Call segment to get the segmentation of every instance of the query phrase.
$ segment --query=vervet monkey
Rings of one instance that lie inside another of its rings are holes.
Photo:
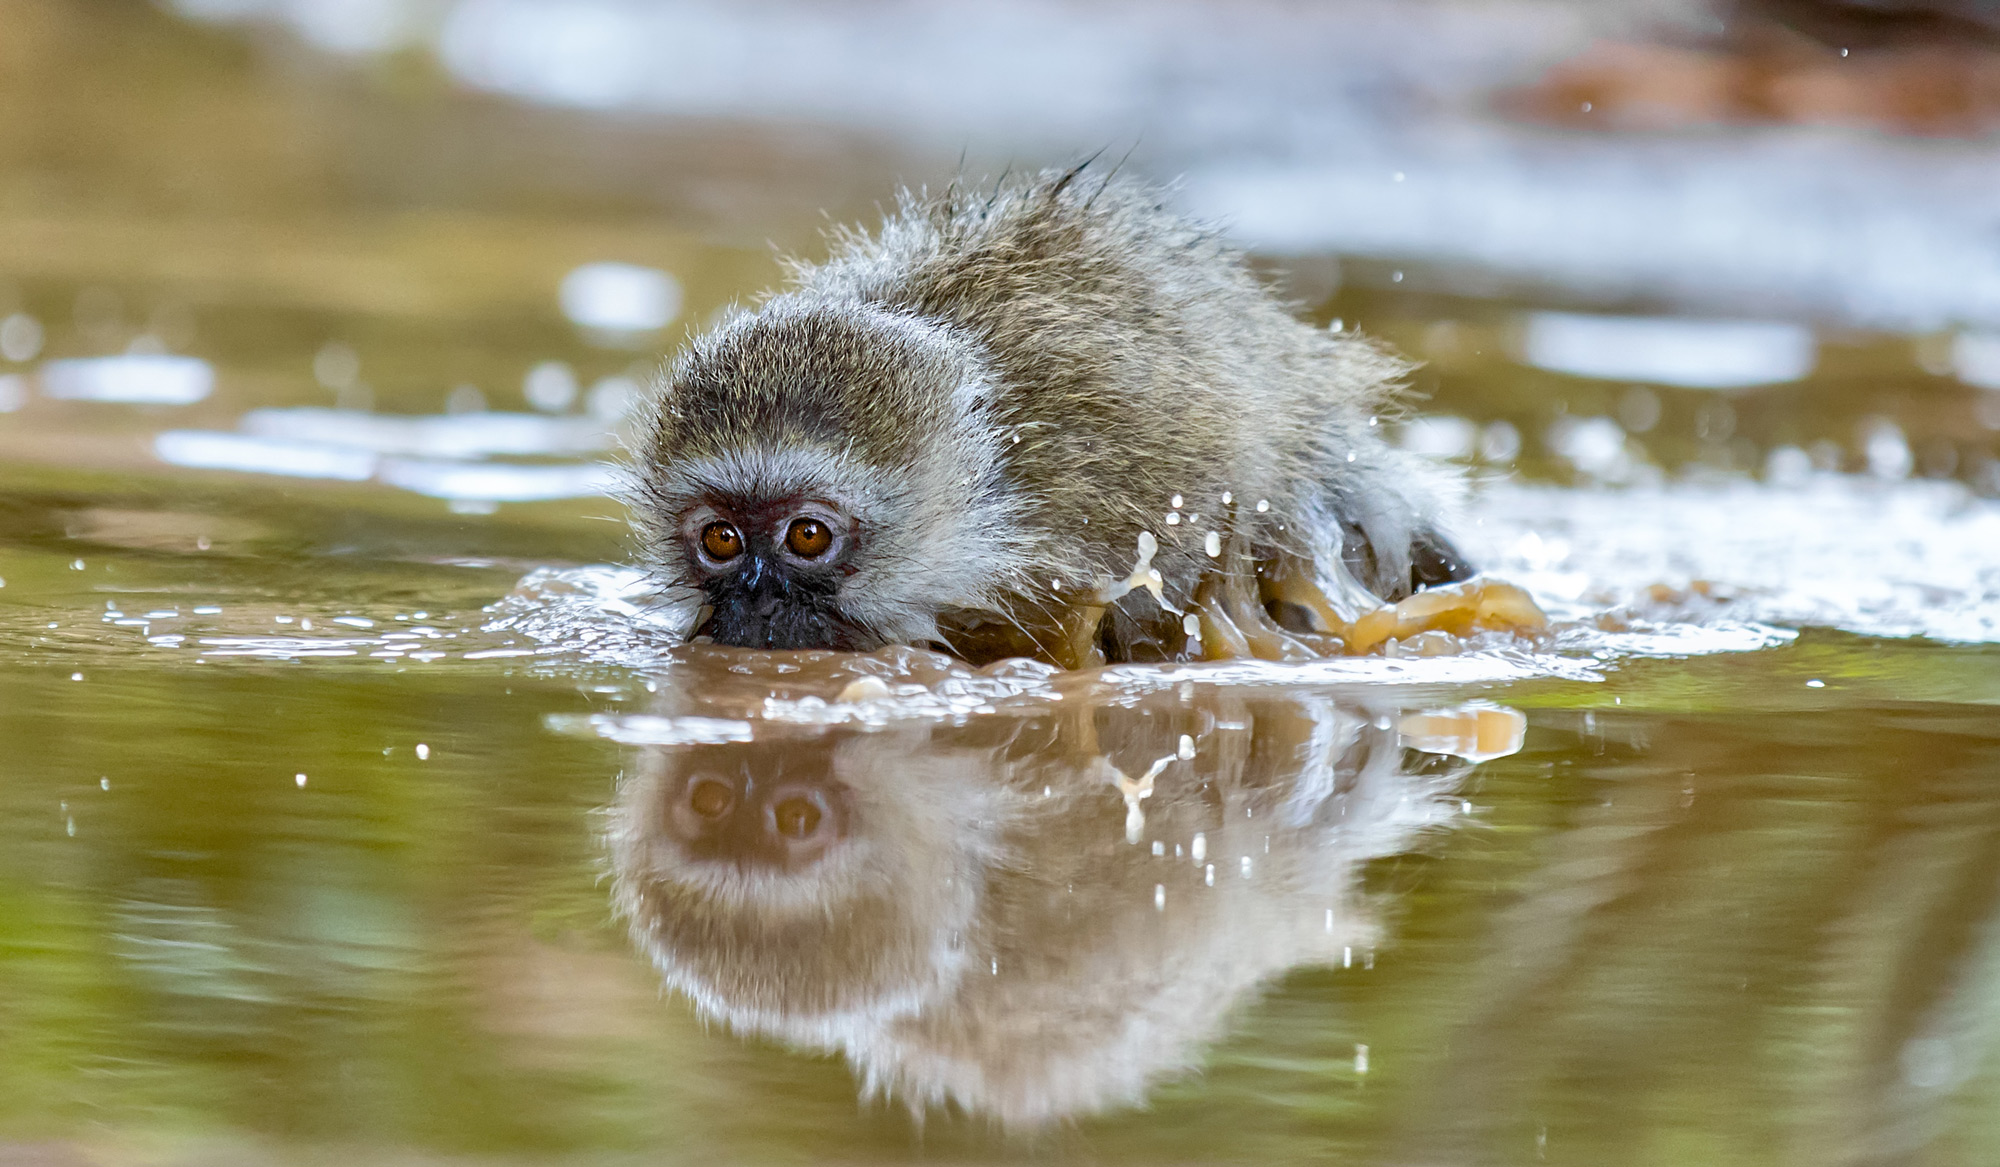
[[[651,404],[636,451],[636,517],[649,559],[665,582],[701,604],[692,635],[730,646],[870,650],[893,643],[944,647],[973,663],[1022,654],[1064,665],[1240,655],[1276,636],[1338,652],[1343,621],[1426,586],[1469,578],[1472,569],[1439,531],[1439,477],[1423,460],[1388,445],[1379,424],[1409,366],[1370,341],[1296,320],[1217,233],[1166,210],[1159,190],[1075,168],[931,195],[907,192],[879,232],[840,231],[824,264],[795,263],[786,288],[692,342]]]

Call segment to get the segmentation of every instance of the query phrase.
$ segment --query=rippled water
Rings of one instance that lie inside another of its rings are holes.
[[[684,621],[634,568],[604,462],[631,394],[675,336],[771,278],[763,252],[730,231],[557,213],[496,177],[491,202],[414,208],[351,141],[330,156],[360,177],[316,204],[244,129],[179,142],[230,175],[254,213],[163,216],[120,205],[152,139],[0,173],[0,383],[0,1164],[872,1162],[1991,1163],[2000,1143],[2000,504],[1990,498],[1999,419],[1963,343],[1632,319],[1612,334],[1670,339],[1664,365],[1531,302],[1453,299],[1351,282],[1313,306],[1430,359],[1403,442],[1460,459],[1471,476],[1456,534],[1494,574],[1531,588],[1553,619],[1545,636],[1487,634],[1448,653],[1059,671],[1020,661],[975,670],[928,652],[762,654],[677,644]],[[171,47],[187,100],[292,117],[229,40],[39,8],[22,33],[143,125],[137,28]],[[1708,351],[1770,375],[1769,339],[1799,381],[1749,386],[1668,375]],[[102,200],[72,207],[29,188],[65,189],[49,172]],[[558,127],[609,154],[635,139]],[[1510,345],[1555,320],[1566,345]],[[462,128],[493,111],[422,107]],[[385,73],[398,102],[426,83]]]

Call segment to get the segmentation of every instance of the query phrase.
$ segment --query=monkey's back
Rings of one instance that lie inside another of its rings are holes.
[[[1204,566],[1208,530],[1234,531],[1258,546],[1309,548],[1285,523],[1298,520],[1306,494],[1381,470],[1388,450],[1369,430],[1371,417],[1388,402],[1406,366],[1365,341],[1314,329],[1294,319],[1217,235],[1167,211],[1152,188],[1120,182],[1081,184],[1071,172],[1022,179],[976,195],[955,187],[938,196],[909,195],[877,236],[843,232],[828,263],[796,272],[802,293],[872,303],[945,324],[982,344],[995,382],[989,408],[1004,467],[1040,543],[1035,560],[1044,575],[1083,580],[1130,571],[1141,530],[1154,532],[1169,593],[1183,602]]]

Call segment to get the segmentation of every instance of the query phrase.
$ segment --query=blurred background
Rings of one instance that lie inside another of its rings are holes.
[[[1288,1162],[1860,1165],[2000,1162],[2000,504],[2000,359],[2000,2],[1963,0],[0,0],[0,1167],[882,1161]],[[601,812],[628,757],[598,716],[653,709],[661,661],[641,616],[632,556],[610,462],[632,403],[684,338],[780,278],[779,253],[818,255],[829,223],[874,222],[898,188],[1095,158],[1168,184],[1186,212],[1222,225],[1305,319],[1380,336],[1423,362],[1394,439],[1467,468],[1466,548],[1566,622],[1554,649],[1351,663],[1376,698],[1412,708],[1485,695],[1526,713],[1525,746],[1466,780],[1458,828],[1364,873],[1384,915],[1381,957],[1278,978],[1188,1075],[1133,1110],[1011,1143],[983,1124],[863,1104],[843,1063],[733,1039],[669,999],[606,906]],[[1396,687],[1408,668],[1465,664],[1487,680]]]
[[[896,188],[1092,157],[1175,184],[1186,211],[1224,225],[1307,316],[1384,336],[1426,362],[1406,444],[1488,467],[1614,484],[1708,471],[1789,481],[1820,471],[1945,478],[2000,493],[2000,6],[1975,0],[1678,0],[1672,3],[1464,0],[705,3],[664,0],[5,0],[0,9],[0,461],[20,465],[238,471],[379,482],[469,511],[601,492],[606,432],[684,334],[775,279],[774,249],[814,255],[827,222],[873,221]]]

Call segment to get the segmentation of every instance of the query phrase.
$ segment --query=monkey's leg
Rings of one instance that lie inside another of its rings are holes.
[[[1271,619],[1247,581],[1237,577],[1218,580],[1215,590],[1213,606],[1222,618],[1217,639],[1220,644],[1238,638],[1251,655],[1258,659],[1277,661],[1295,661],[1317,659],[1329,653],[1280,627]],[[1205,633],[1209,617],[1205,608],[1203,619]],[[1204,649],[1208,646],[1208,638],[1204,634]],[[1229,637],[1231,629],[1236,635]]]
[[[1230,616],[1220,597],[1221,587],[1219,575],[1211,574],[1199,585],[1194,597],[1193,606],[1198,617],[1204,660],[1250,659],[1254,656],[1249,640]]]
[[[1059,643],[1055,646],[1056,664],[1065,669],[1079,669],[1101,667],[1107,662],[1100,641],[1100,630],[1106,615],[1106,606],[1101,604],[1078,604],[1066,610],[1062,617]]]

